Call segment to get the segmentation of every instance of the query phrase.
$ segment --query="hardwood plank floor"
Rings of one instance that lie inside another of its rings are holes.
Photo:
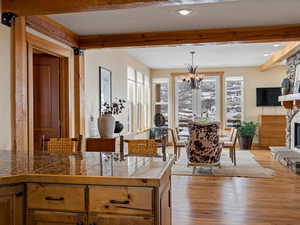
[[[266,150],[251,151],[255,156],[257,161],[264,167],[271,168],[276,172],[276,176],[272,178],[253,178],[194,176],[172,176],[173,192],[173,225],[271,225],[300,225],[300,177],[285,168],[271,158],[271,152]]]

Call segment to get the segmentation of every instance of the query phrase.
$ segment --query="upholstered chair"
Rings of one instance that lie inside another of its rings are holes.
[[[188,162],[188,166],[194,166],[194,170],[198,166],[220,166],[220,160],[222,149],[222,143],[219,142],[219,138],[218,133],[219,125],[216,123],[203,123],[191,122],[189,125],[189,129],[190,137],[188,142],[187,151]]]

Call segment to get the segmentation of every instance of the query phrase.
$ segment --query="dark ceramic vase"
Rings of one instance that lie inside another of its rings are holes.
[[[121,133],[124,127],[122,123],[119,122],[121,121],[116,121],[115,124],[115,128],[114,133],[117,133],[115,134]]]

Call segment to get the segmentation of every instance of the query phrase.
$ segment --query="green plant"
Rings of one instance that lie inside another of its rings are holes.
[[[209,120],[205,118],[199,118],[201,119],[196,119],[195,122],[200,123],[209,123]]]
[[[251,121],[249,122],[243,122],[241,126],[237,128],[240,136],[243,137],[251,137],[255,136],[257,125],[258,127],[258,124]]]

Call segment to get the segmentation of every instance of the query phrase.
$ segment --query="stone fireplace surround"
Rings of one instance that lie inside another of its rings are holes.
[[[279,162],[293,171],[300,174],[300,148],[295,147],[295,124],[298,123],[300,124],[300,109],[288,109],[286,115],[287,122],[286,137],[286,146],[282,147],[270,147],[274,159],[278,160]],[[300,50],[287,59],[287,64],[288,68],[287,73],[287,77],[291,81],[291,85],[290,94],[293,94],[294,85],[297,80],[300,80]]]

